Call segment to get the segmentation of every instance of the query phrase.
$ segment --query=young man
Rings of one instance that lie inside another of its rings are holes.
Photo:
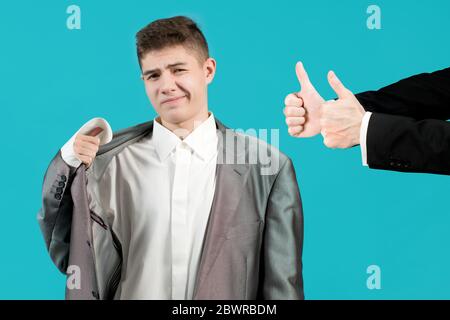
[[[300,196],[291,160],[274,148],[257,139],[230,131],[208,111],[207,86],[214,78],[216,63],[209,55],[207,42],[195,23],[186,17],[174,17],[153,22],[137,33],[137,51],[146,93],[159,116],[152,121],[113,134],[107,122],[102,119],[94,119],[81,128],[53,159],[45,176],[43,188],[43,205],[38,218],[51,257],[61,272],[69,274],[65,297],[72,299],[303,299],[302,262],[303,220]],[[264,174],[264,166],[258,157],[263,151],[270,156],[270,161],[277,166],[268,174]],[[253,162],[242,159],[258,159]]]

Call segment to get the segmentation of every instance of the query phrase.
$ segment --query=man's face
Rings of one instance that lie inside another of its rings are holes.
[[[163,121],[173,124],[178,124],[186,121],[199,119],[203,116],[208,114],[207,95],[207,86],[213,79],[215,71],[215,61],[210,58],[201,63],[193,50],[186,49],[182,46],[174,46],[165,48],[161,50],[148,52],[141,60],[142,72],[142,78],[144,82],[147,95],[156,111]]]

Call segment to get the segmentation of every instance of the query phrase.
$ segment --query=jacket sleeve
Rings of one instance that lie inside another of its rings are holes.
[[[450,123],[446,121],[433,119],[417,120],[409,117],[390,115],[379,113],[374,113],[370,118],[367,135],[367,160],[370,168],[407,172],[418,172],[450,175]]]
[[[367,162],[370,168],[407,172],[418,172],[444,174],[450,174],[450,123],[444,120],[450,119],[450,68],[430,73],[423,73],[399,81],[376,91],[369,91],[355,95],[366,111],[372,111],[368,126],[366,142]]]
[[[270,300],[289,299],[304,299],[302,268],[303,224],[303,214],[301,200],[293,164],[289,158],[283,164],[272,187],[267,206],[262,253],[262,266],[263,270],[262,275],[262,298]]]
[[[70,240],[70,235],[73,207],[73,203],[70,188],[76,168],[71,167],[64,162],[59,151],[52,160],[45,174],[43,183],[42,194],[42,206],[39,211],[37,217],[40,228],[44,238],[47,249],[53,262],[62,273],[66,273],[68,263]]]
[[[450,119],[450,68],[429,73],[423,73],[404,79],[375,91],[369,91],[357,94],[356,97],[359,101],[366,111],[404,116],[419,120],[424,119],[434,119],[445,120]]]

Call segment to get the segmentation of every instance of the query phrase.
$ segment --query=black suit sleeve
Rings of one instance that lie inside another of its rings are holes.
[[[450,175],[450,123],[442,120],[429,119],[427,120],[416,120],[412,118],[401,116],[374,113],[371,117],[369,124],[367,135],[367,160],[370,168],[409,172],[419,172],[441,174],[446,174]]]
[[[450,68],[431,73],[420,74],[400,81],[376,91],[370,91],[357,94],[357,98],[366,110],[373,112],[369,122],[367,134],[367,161],[370,168],[410,172],[418,172],[442,174],[450,174],[450,123],[446,121],[450,116]]]
[[[424,73],[407,78],[390,85],[382,88],[377,91],[368,91],[355,95],[366,111],[405,116],[420,120],[423,119],[436,119],[445,120],[450,119],[450,68],[430,73]]]

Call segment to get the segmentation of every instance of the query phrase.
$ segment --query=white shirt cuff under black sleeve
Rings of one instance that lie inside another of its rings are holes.
[[[363,117],[360,130],[360,144],[362,156],[362,165],[364,166],[368,166],[367,159],[367,134],[369,121],[372,114],[371,112],[365,112],[365,114]]]
[[[96,127],[102,128],[103,130],[98,136],[100,139],[100,145],[108,143],[112,140],[113,133],[111,128],[109,124],[105,119],[101,118],[93,118],[82,126],[70,139],[61,149],[61,155],[63,159],[68,165],[76,168],[80,166],[82,162],[76,157],[73,147],[74,141],[78,133],[86,134]]]

